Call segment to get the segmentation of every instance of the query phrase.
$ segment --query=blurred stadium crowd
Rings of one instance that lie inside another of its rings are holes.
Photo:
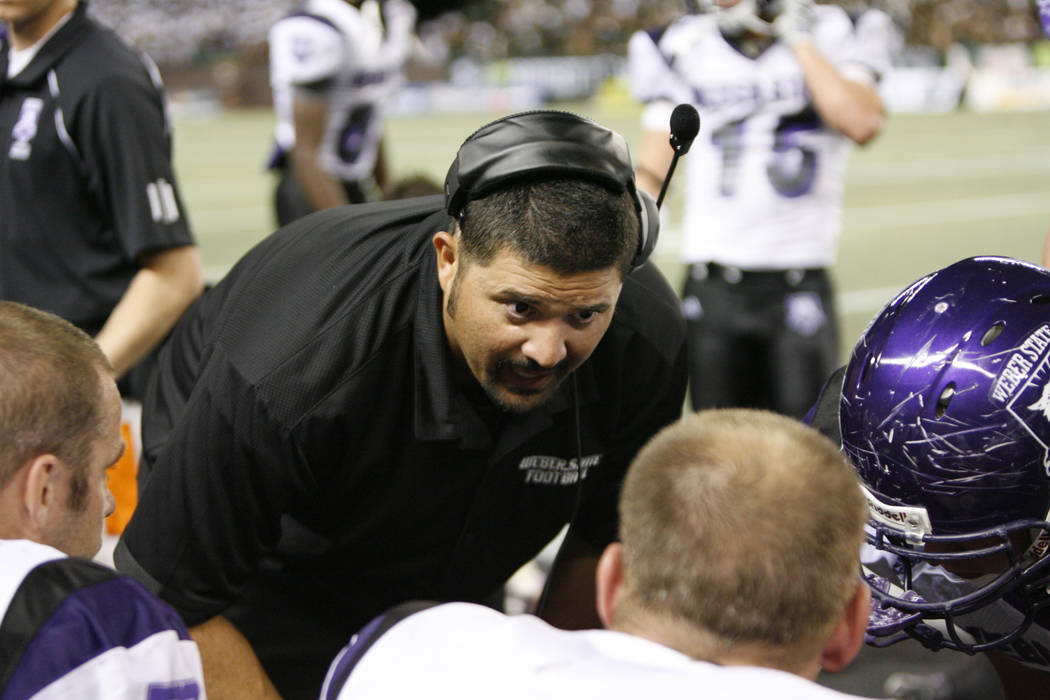
[[[214,56],[249,48],[265,42],[270,25],[296,4],[288,0],[261,2],[253,0],[107,0],[89,4],[89,13],[102,22],[112,27],[126,40],[146,52],[159,64],[175,64],[206,60]]]
[[[697,4],[695,0],[472,0],[447,4],[456,8],[420,6],[419,36],[431,59],[440,64],[461,56],[483,61],[513,56],[555,56],[624,53],[627,41],[634,30],[660,25]],[[91,5],[91,12],[161,63],[188,63],[263,45],[270,24],[297,4],[296,0],[164,0],[109,0]],[[978,45],[1029,42],[1042,37],[1032,0],[875,0],[871,2],[849,0],[838,3],[850,7],[878,6],[893,16],[908,47],[931,47],[943,53],[953,44]]]

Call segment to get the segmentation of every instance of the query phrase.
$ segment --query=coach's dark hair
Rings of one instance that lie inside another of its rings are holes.
[[[576,178],[555,177],[546,179],[518,181],[502,188],[483,198],[467,201],[461,220],[452,222],[460,234],[461,248],[467,261],[487,265],[501,250],[509,250],[531,264],[547,267],[562,275],[616,267],[624,277],[629,273],[638,243],[639,220],[633,199],[627,191],[617,193],[600,184]]]
[[[72,468],[70,507],[74,510],[82,509],[87,500],[89,479],[88,468],[92,446],[99,434],[103,419],[101,376],[111,371],[108,360],[90,336],[59,317],[15,302],[0,301],[0,487],[7,483],[17,470],[28,461],[40,455],[54,454]]]

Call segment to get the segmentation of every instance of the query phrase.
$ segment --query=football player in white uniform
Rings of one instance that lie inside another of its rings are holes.
[[[375,199],[388,184],[382,141],[383,120],[389,104],[402,80],[404,65],[412,51],[416,10],[407,0],[385,0],[381,8],[376,0],[359,3],[348,0],[308,0],[303,9],[276,21],[269,34],[271,80],[276,117],[275,152],[270,164],[281,176],[275,195],[277,221],[282,225],[312,211]]]
[[[689,102],[699,109],[702,127],[688,158],[681,253],[690,270],[683,291],[683,308],[690,325],[690,390],[693,407],[755,406],[801,417],[838,361],[837,325],[827,268],[833,263],[840,229],[845,168],[852,145],[867,143],[879,133],[886,113],[876,87],[880,75],[889,68],[892,25],[885,13],[869,10],[854,20],[839,6],[814,6],[810,0],[720,0],[706,3],[707,13],[683,16],[659,32],[636,32],[629,44],[629,67],[633,93],[645,106],[637,180],[640,187],[655,195],[673,156],[668,143],[668,116],[676,103]]]
[[[866,513],[856,478],[832,442],[795,420],[766,411],[727,409],[690,414],[660,432],[639,452],[628,471],[620,497],[620,540],[605,549],[596,573],[596,606],[605,630],[563,631],[531,615],[509,616],[471,603],[405,604],[374,620],[354,637],[331,665],[322,693],[323,700],[426,698],[620,698],[831,699],[849,697],[811,682],[821,668],[832,672],[848,665],[861,645],[871,597],[856,572]]]
[[[0,301],[0,476],[0,696],[6,700],[75,698],[89,700],[202,700],[206,698],[200,654],[178,614],[135,581],[87,559],[100,549],[103,517],[113,510],[113,499],[106,485],[106,471],[124,450],[120,429],[121,403],[109,362],[89,335],[56,316],[11,301]]]

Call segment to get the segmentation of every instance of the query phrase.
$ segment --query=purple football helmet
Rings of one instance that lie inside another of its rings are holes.
[[[963,260],[917,280],[898,295],[873,320],[854,349],[845,373],[840,403],[842,446],[861,478],[869,505],[869,544],[896,556],[895,585],[877,576],[868,577],[874,606],[868,641],[883,646],[910,636],[933,648],[951,648],[973,653],[1011,642],[1029,628],[1037,611],[1049,602],[1050,498],[1050,271],[1007,257],[977,257]],[[1003,571],[983,578],[966,594],[951,600],[924,600],[911,591],[911,569],[921,563],[955,567],[986,557],[999,557]],[[1023,614],[1024,621],[1002,638],[978,643],[959,626],[956,619],[1005,598]]]

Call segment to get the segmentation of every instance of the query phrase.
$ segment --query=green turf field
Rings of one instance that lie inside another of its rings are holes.
[[[837,272],[845,345],[851,345],[873,313],[898,290],[923,273],[973,254],[1003,254],[1038,262],[1045,233],[1050,225],[1050,112],[991,114],[959,112],[946,115],[893,115],[881,136],[871,146],[854,151],[848,174],[844,229]],[[176,123],[176,166],[191,219],[200,242],[209,279],[214,280],[247,249],[273,229],[270,201],[272,181],[263,168],[269,149],[272,116],[268,111],[236,112],[209,119],[182,119]],[[390,121],[388,150],[396,175],[424,173],[441,182],[461,140],[477,127],[498,114],[398,117]],[[633,144],[638,143],[637,108],[621,106],[613,110],[590,105],[575,105],[571,108],[621,132]],[[676,235],[666,230],[655,258],[677,288],[679,281]],[[677,192],[667,199],[673,210]]]

